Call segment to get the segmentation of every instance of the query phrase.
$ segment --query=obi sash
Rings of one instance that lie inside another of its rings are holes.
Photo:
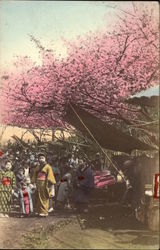
[[[11,179],[8,177],[3,177],[2,182],[3,185],[6,186],[10,186],[11,184]]]
[[[84,176],[78,176],[78,181],[82,181],[84,178]]]
[[[39,172],[37,175],[37,180],[41,180],[42,181],[46,180],[46,173],[42,172]]]
[[[61,179],[61,182],[67,182],[67,179]]]

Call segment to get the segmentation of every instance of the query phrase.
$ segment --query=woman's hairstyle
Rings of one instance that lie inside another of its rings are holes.
[[[38,159],[42,156],[46,158],[46,154],[44,153],[39,153],[38,155]]]

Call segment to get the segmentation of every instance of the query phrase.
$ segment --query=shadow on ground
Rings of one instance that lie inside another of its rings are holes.
[[[132,244],[133,246],[140,245],[146,245],[150,246],[157,245],[159,241],[159,239],[158,232],[153,232],[148,229],[147,226],[137,221],[133,212],[130,208],[122,206],[115,204],[117,205],[101,206],[94,208],[96,207],[91,207],[88,214],[80,214],[79,217],[79,221],[80,221],[82,225],[81,227],[87,229],[98,229],[110,232],[115,235],[115,243],[122,244]]]

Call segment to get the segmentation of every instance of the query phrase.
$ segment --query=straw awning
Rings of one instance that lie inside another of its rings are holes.
[[[117,151],[128,153],[130,154],[133,150],[137,149],[138,150],[154,150],[154,148],[147,144],[142,142],[139,140],[125,133],[111,125],[104,122],[98,118],[89,113],[83,109],[79,107],[74,104],[69,104],[66,109],[66,113],[63,119],[80,131],[89,138],[93,140],[93,137],[101,146],[101,147],[112,150]]]

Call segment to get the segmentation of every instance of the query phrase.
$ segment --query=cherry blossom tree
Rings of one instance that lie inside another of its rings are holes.
[[[69,102],[75,103],[92,113],[103,120],[110,123],[131,125],[142,122],[148,119],[144,110],[132,106],[123,102],[127,97],[151,86],[158,84],[159,56],[159,36],[158,17],[157,10],[153,8],[145,8],[137,9],[134,4],[132,12],[123,14],[119,19],[113,31],[109,33],[106,29],[95,33],[90,32],[84,37],[78,37],[74,41],[64,40],[64,46],[67,46],[68,57],[60,59],[56,58],[53,50],[50,50],[42,46],[39,40],[32,36],[29,37],[38,48],[43,63],[39,65],[31,61],[29,57],[22,58],[18,58],[15,64],[15,70],[11,72],[3,72],[1,79],[1,123],[34,128],[53,128],[57,126],[63,127],[66,125],[63,119],[66,107]]]

